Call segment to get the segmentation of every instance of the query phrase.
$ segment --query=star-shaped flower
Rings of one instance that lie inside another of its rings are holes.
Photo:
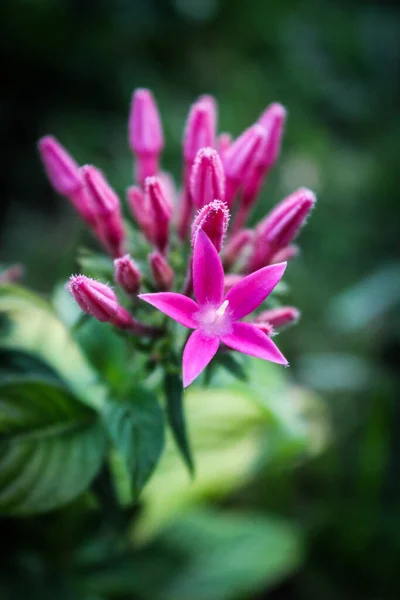
[[[276,264],[262,268],[245,277],[231,288],[224,297],[224,272],[221,260],[216,249],[206,234],[200,229],[195,242],[193,256],[193,280],[194,292],[197,302],[182,294],[169,292],[142,294],[139,297],[184,326],[195,330],[188,339],[183,354],[183,387],[189,386],[211,361],[218,349],[220,342],[231,348],[246,354],[284,365],[288,364],[286,360],[272,340],[255,325],[239,321],[258,308],[279,282],[286,268],[286,263]]]

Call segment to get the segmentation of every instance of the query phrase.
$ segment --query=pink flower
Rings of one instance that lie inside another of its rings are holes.
[[[193,277],[194,291],[197,302],[182,294],[168,293],[141,294],[139,297],[169,316],[182,325],[195,330],[188,339],[183,354],[183,387],[189,386],[211,361],[218,349],[220,342],[231,348],[241,352],[280,364],[287,365],[287,361],[273,342],[256,325],[239,321],[258,308],[274,288],[281,278],[286,267],[286,262],[265,267],[245,277],[230,289],[224,298],[224,273],[222,263],[217,251],[207,235],[200,229],[195,242],[193,257]]]

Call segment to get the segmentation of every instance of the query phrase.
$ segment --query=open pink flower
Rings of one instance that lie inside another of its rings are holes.
[[[195,330],[188,339],[183,355],[183,387],[189,386],[211,361],[218,349],[220,342],[240,352],[284,365],[288,364],[286,360],[272,340],[253,324],[239,321],[258,308],[280,280],[286,267],[286,263],[275,264],[256,271],[245,277],[231,288],[224,297],[224,272],[221,260],[216,249],[206,234],[200,229],[195,242],[193,257],[193,278],[194,292],[197,302],[182,294],[167,292],[143,294],[138,296],[182,325]]]

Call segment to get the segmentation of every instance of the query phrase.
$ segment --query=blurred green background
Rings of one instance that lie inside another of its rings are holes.
[[[74,254],[85,233],[66,202],[52,193],[43,172],[34,146],[38,137],[53,132],[81,163],[91,162],[102,168],[121,195],[132,179],[132,161],[127,145],[127,112],[134,87],[151,87],[161,110],[167,144],[162,163],[180,177],[182,131],[190,103],[201,93],[211,93],[218,99],[220,130],[236,134],[255,120],[268,103],[277,100],[287,107],[289,115],[281,159],[265,187],[254,218],[259,218],[277,201],[300,185],[312,188],[318,194],[317,206],[300,238],[301,256],[288,268],[289,302],[303,311],[299,325],[279,337],[279,345],[291,361],[290,379],[314,390],[322,397],[331,425],[330,440],[321,454],[305,462],[281,461],[224,501],[227,508],[246,508],[285,519],[304,533],[304,556],[293,573],[274,584],[236,597],[286,599],[387,599],[399,597],[398,567],[400,552],[400,409],[398,396],[400,341],[400,202],[398,189],[400,124],[399,102],[400,12],[393,1],[312,0],[272,2],[261,0],[3,0],[0,6],[1,66],[0,130],[2,143],[1,264],[24,263],[26,285],[47,294],[77,268]],[[14,541],[29,539],[32,522],[16,525],[6,521],[4,540],[10,532]],[[176,531],[167,536],[155,559],[155,572],[176,560],[167,549]],[[229,593],[196,595],[188,586],[175,598],[230,598]],[[206,513],[198,516],[192,535],[201,538],[210,522]],[[20,597],[0,587],[2,600]],[[131,591],[115,598],[147,597]],[[274,543],[258,551],[275,553]],[[92,600],[101,598],[101,587],[93,592]],[[241,560],[239,555],[231,573],[235,573]],[[51,529],[56,516],[44,526]]]

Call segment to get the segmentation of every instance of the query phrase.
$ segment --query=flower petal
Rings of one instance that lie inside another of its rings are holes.
[[[288,362],[271,339],[253,324],[237,322],[233,324],[232,333],[221,337],[221,341],[231,348],[246,354],[287,366]]]
[[[182,325],[189,328],[195,329],[197,325],[193,318],[193,314],[199,310],[199,308],[195,301],[182,294],[167,292],[139,294],[138,297],[150,304]]]
[[[192,333],[187,342],[183,354],[183,385],[186,389],[204,369],[209,363],[217,352],[219,345],[219,337],[207,337],[201,330],[197,330]]]
[[[220,304],[223,298],[224,278],[224,273],[222,263],[217,251],[207,235],[200,229],[195,240],[193,259],[193,277],[194,293],[199,304]]]
[[[280,280],[285,270],[287,262],[284,262],[264,267],[258,270],[245,277],[231,288],[226,295],[225,299],[229,301],[229,307],[231,316],[233,320],[238,320],[252,312],[261,304],[272,291]]]

